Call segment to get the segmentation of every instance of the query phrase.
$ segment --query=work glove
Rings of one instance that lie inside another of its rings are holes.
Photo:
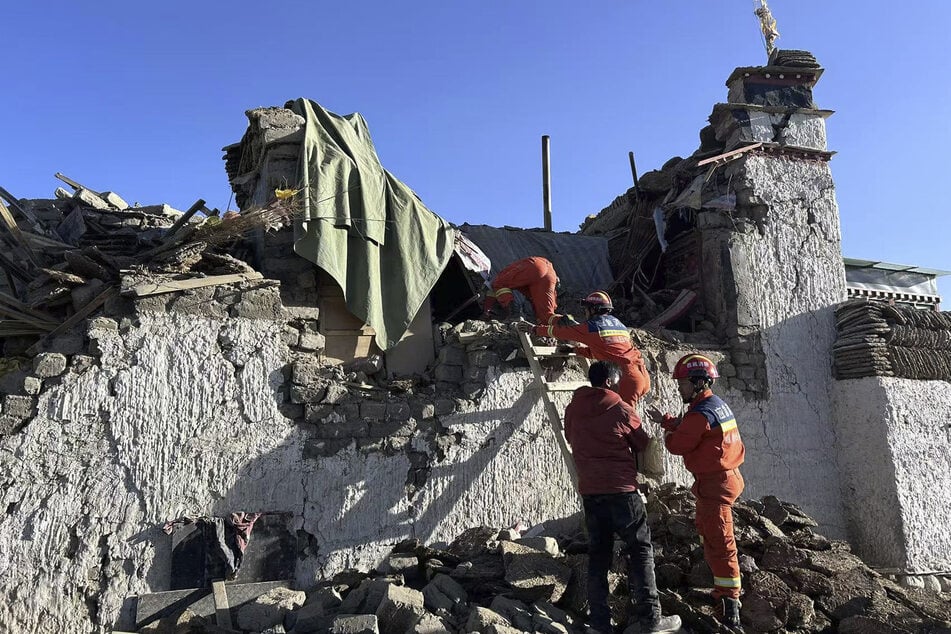
[[[675,417],[669,414],[670,413],[665,413],[662,418],[661,423],[661,427],[667,432],[671,432],[675,430],[679,425],[681,421],[680,418]]]

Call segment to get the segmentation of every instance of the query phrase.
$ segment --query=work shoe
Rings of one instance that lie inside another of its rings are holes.
[[[680,616],[675,615],[663,616],[651,619],[640,621],[638,625],[625,632],[625,634],[668,634],[678,632],[681,628],[682,624]]]
[[[729,627],[732,632],[743,633],[743,630],[740,618],[740,609],[742,605],[738,599],[727,597],[722,597],[721,602],[722,615],[720,619],[723,624]]]

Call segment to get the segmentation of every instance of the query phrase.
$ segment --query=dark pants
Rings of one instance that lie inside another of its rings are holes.
[[[644,503],[637,492],[612,494],[583,495],[583,504],[587,529],[589,536],[588,595],[591,627],[601,632],[612,632],[608,602],[608,572],[612,564],[614,535],[618,535],[625,545],[625,551],[628,558],[628,575],[630,595],[634,602],[634,613],[638,621],[646,621],[660,616],[661,612],[654,570],[653,551]]]

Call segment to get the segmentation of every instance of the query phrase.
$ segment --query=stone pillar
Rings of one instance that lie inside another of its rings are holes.
[[[839,218],[825,137],[824,119],[831,113],[814,108],[811,90],[822,70],[768,66],[737,69],[728,80],[730,103],[715,105],[706,138],[721,149],[703,169],[705,199],[718,192],[730,201],[710,209],[705,202],[696,212],[696,227],[699,233],[702,301],[720,336],[727,341],[737,374],[724,382],[743,393],[736,408],[749,453],[745,469],[748,496],[755,497],[768,492],[800,502],[834,533],[844,533],[844,516],[839,489],[832,410],[831,347],[835,337],[833,307],[846,298]],[[722,155],[735,150],[745,150],[731,156]]]

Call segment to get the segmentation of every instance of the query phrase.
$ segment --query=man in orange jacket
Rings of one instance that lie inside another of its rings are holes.
[[[640,351],[634,346],[628,328],[611,314],[613,304],[609,295],[603,291],[595,291],[582,300],[586,321],[581,324],[569,324],[567,318],[555,315],[549,324],[541,323],[533,328],[536,335],[578,342],[584,345],[574,347],[573,351],[581,356],[615,363],[622,370],[618,392],[624,402],[632,406],[650,390],[650,379]]]
[[[501,314],[507,315],[514,297],[513,291],[518,290],[530,300],[538,323],[548,323],[557,308],[557,296],[558,278],[551,262],[543,257],[529,257],[515,261],[501,270],[491,283],[490,289],[486,294],[483,313],[485,317]]]
[[[722,622],[736,632],[743,632],[739,612],[740,608],[741,580],[733,528],[732,505],[744,488],[744,480],[738,468],[744,461],[745,451],[733,412],[727,404],[712,392],[712,385],[719,376],[716,366],[708,357],[692,353],[680,359],[674,368],[673,377],[678,383],[678,390],[688,409],[681,419],[665,414],[661,424],[665,431],[665,445],[672,454],[683,456],[685,465],[695,478],[692,491],[696,498],[696,525],[703,544],[704,557],[714,577],[713,597],[721,602]]]

